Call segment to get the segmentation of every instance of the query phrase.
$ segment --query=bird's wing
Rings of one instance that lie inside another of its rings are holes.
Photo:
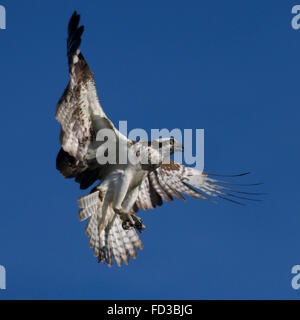
[[[81,37],[85,28],[79,25],[80,16],[75,12],[70,20],[68,27],[67,52],[69,67],[70,80],[68,85],[58,103],[56,111],[56,119],[61,123],[61,129],[60,140],[62,148],[57,157],[57,168],[66,178],[77,178],[78,182],[84,182],[84,187],[89,184],[89,181],[94,180],[89,176],[94,176],[89,168],[87,178],[85,175],[89,166],[87,162],[94,157],[95,159],[96,150],[99,145],[96,141],[97,132],[102,129],[111,129],[117,140],[121,139],[127,143],[127,138],[118,131],[107,117],[103,110],[99,101],[95,85],[93,74],[83,56],[78,49],[81,43]],[[85,177],[79,177],[80,174]]]
[[[174,197],[180,198],[181,200],[185,200],[182,194],[197,198],[208,200],[215,202],[213,198],[221,198],[239,204],[244,204],[237,200],[250,200],[259,201],[259,200],[246,197],[246,195],[259,195],[259,193],[253,193],[231,189],[235,186],[251,186],[249,185],[235,184],[220,180],[217,180],[213,178],[208,174],[193,168],[187,167],[171,161],[169,164],[163,164],[158,168],[147,175],[141,184],[138,197],[133,209],[136,213],[139,208],[143,210],[152,209],[163,204],[163,201],[173,201]],[[250,184],[254,186],[259,184]]]

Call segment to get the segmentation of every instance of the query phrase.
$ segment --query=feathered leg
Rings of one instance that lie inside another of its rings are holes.
[[[112,203],[112,207],[114,212],[118,214],[123,222],[122,225],[125,230],[127,230],[132,227],[136,228],[140,233],[144,229],[140,219],[129,210],[124,209],[122,205],[126,197],[130,192],[130,197],[133,195],[135,196],[132,200],[137,198],[138,192],[134,191],[133,194],[129,191],[130,185],[131,180],[129,175],[125,173],[123,178],[121,177],[115,181],[115,186],[114,190],[115,190]]]
[[[136,214],[131,212],[131,211],[137,199],[139,192],[139,187],[140,186],[136,187],[127,194],[122,204],[122,207],[125,212],[130,212],[131,216],[134,220],[135,222],[134,226],[140,233],[146,229],[145,225],[142,223],[142,219],[135,215]]]

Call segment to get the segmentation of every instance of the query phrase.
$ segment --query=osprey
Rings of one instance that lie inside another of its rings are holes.
[[[114,258],[118,266],[128,264],[130,257],[136,258],[138,249],[142,250],[143,246],[137,232],[142,232],[145,228],[140,218],[136,215],[139,209],[145,210],[154,209],[165,202],[172,201],[175,196],[185,201],[182,193],[196,198],[211,200],[211,197],[218,197],[237,203],[232,197],[244,199],[249,199],[236,194],[244,193],[255,194],[232,190],[227,182],[216,180],[206,173],[180,164],[170,160],[170,154],[183,151],[183,146],[173,138],[166,138],[155,140],[151,142],[130,140],[118,131],[103,111],[97,95],[93,74],[79,49],[84,27],[79,25],[80,17],[75,11],[70,20],[68,27],[67,52],[70,80],[68,85],[58,103],[56,113],[56,118],[61,125],[61,132],[60,137],[61,147],[56,160],[56,167],[65,178],[74,178],[80,185],[80,189],[87,189],[98,180],[102,182],[87,195],[79,198],[78,202],[80,207],[79,216],[80,221],[89,219],[85,230],[90,240],[89,244],[98,260],[111,266]],[[116,160],[125,155],[125,163],[118,161],[114,163],[99,161],[97,156],[99,149],[107,149],[103,156],[108,156],[109,145],[110,141],[97,139],[97,134],[103,130],[109,132],[117,146],[115,150]],[[130,153],[137,157],[137,161],[133,162],[128,158]]]

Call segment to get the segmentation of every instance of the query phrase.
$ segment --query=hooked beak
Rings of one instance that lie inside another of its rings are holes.
[[[184,145],[180,144],[182,145],[179,145],[177,146],[175,151],[179,152],[183,152],[184,150]]]

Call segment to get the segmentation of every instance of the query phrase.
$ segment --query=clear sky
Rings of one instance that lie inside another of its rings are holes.
[[[1,170],[0,263],[7,269],[7,291],[0,291],[0,299],[234,299],[299,299],[300,293],[291,288],[291,267],[300,263],[299,144],[300,32],[291,28],[291,8],[297,1],[121,1],[24,1],[0,0],[7,10],[7,30],[0,30],[0,40]],[[74,9],[80,13],[86,29],[83,38],[82,50],[95,74],[98,91],[104,110],[116,125],[119,120],[128,120],[128,128],[205,128],[205,170],[229,175],[250,170],[252,175],[234,180],[241,183],[265,182],[253,191],[267,192],[263,203],[249,203],[245,208],[221,200],[217,206],[202,200],[189,199],[186,203],[177,200],[156,210],[140,213],[148,229],[141,235],[145,249],[127,266],[110,268],[96,262],[84,231],[85,224],[78,221],[77,198],[85,193],[75,182],[65,179],[55,170],[55,160],[59,145],[59,126],[54,117],[56,104],[68,80],[65,46],[67,23]]]

